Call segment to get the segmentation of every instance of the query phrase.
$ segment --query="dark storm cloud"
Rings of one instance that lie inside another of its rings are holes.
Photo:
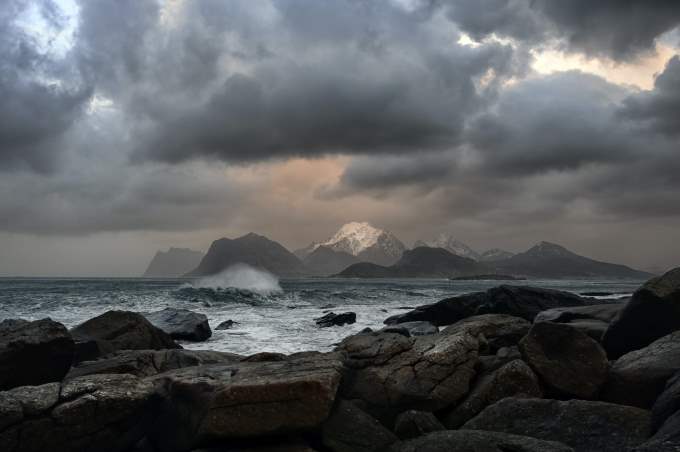
[[[580,51],[592,56],[606,56],[619,60],[629,59],[643,52],[653,50],[657,38],[680,24],[680,3],[675,0],[506,0],[441,0],[447,9],[449,17],[474,38],[482,39],[491,34],[509,37],[539,45],[548,38],[562,39],[571,50]]]
[[[4,3],[0,15],[0,100],[0,172],[20,167],[45,172],[54,170],[64,145],[63,136],[80,116],[92,92],[91,86],[84,82],[80,73],[69,65],[67,58],[57,58],[42,51],[35,39],[16,25],[17,18],[31,5],[38,9],[47,22],[53,26],[63,26],[63,19],[55,5],[48,1],[33,3],[11,0]]]

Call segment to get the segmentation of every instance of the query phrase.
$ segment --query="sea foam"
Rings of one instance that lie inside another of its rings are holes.
[[[237,264],[227,268],[218,274],[198,279],[191,284],[192,287],[198,289],[211,289],[215,290],[224,289],[236,289],[249,291],[264,295],[268,295],[282,292],[282,289],[276,276],[271,273],[264,270],[254,268],[245,264]]]

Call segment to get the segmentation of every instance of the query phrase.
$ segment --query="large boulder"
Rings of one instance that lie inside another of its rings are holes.
[[[186,309],[170,308],[165,308],[164,310],[141,314],[156,327],[168,334],[173,339],[193,341],[205,341],[212,335],[207,316],[203,314],[194,312]]]
[[[666,387],[662,394],[656,400],[652,408],[652,424],[654,431],[658,430],[665,421],[674,414],[680,411],[680,372],[677,372],[672,378],[668,380]]]
[[[607,377],[609,364],[605,352],[598,342],[579,330],[566,324],[547,322],[540,322],[534,324],[529,332],[519,343],[519,348],[523,358],[536,373],[547,387],[558,395],[587,399],[592,399],[598,394]]]
[[[82,362],[71,368],[65,379],[95,374],[130,374],[140,377],[147,377],[171,370],[207,364],[226,363],[240,361],[243,357],[230,353],[206,350],[195,350],[171,349],[169,350],[127,350],[119,351],[96,360]]]
[[[572,447],[578,452],[621,452],[641,444],[650,434],[650,415],[648,411],[637,408],[600,402],[576,400],[564,401],[545,399],[532,399],[506,398],[488,407],[464,425],[462,429],[487,430],[528,436],[540,439],[558,441]]]
[[[319,428],[328,416],[333,405],[341,377],[342,363],[336,356],[316,353],[280,361],[204,365],[176,370],[150,377],[156,384],[164,400],[154,427],[149,436],[156,449],[162,452],[186,450],[218,441],[295,433]]]
[[[470,317],[457,322],[444,329],[443,334],[457,334],[465,332],[480,340],[480,353],[490,354],[494,354],[500,349],[504,347],[511,347],[517,345],[520,339],[526,335],[531,326],[530,322],[520,317],[501,314],[484,314]]]
[[[668,272],[662,276],[651,279],[635,292],[632,298],[613,322],[603,336],[603,344],[610,358],[615,359],[631,351],[641,349],[656,340],[672,332],[680,330],[680,267]]]
[[[447,428],[456,429],[475,416],[488,406],[506,397],[518,397],[535,398],[543,395],[537,378],[527,364],[520,360],[515,360],[490,373],[482,375],[476,382],[473,388],[463,401],[444,416],[443,421]]]
[[[429,412],[413,410],[408,410],[398,415],[395,422],[394,431],[397,436],[401,439],[409,439],[421,436],[431,432],[445,430],[445,428],[433,413]]]
[[[608,379],[603,389],[602,398],[607,401],[645,408],[650,408],[658,397],[663,391],[667,382],[676,372],[680,371],[680,330],[655,341],[646,347],[629,353],[616,360],[610,370]]]
[[[346,399],[359,399],[366,403],[366,409],[381,420],[390,419],[400,412],[410,409],[434,411],[444,408],[458,401],[468,392],[471,381],[474,376],[478,355],[478,340],[467,333],[444,335],[440,334],[410,338],[395,333],[364,333],[349,337],[342,341],[337,349],[344,354],[344,362],[348,372],[343,380],[342,393]]]
[[[390,317],[384,321],[387,325],[413,321],[428,321],[438,326],[449,325],[468,317],[481,314],[503,314],[521,317],[531,322],[539,312],[558,307],[585,306],[592,303],[591,299],[580,297],[571,293],[555,290],[521,286],[502,285],[483,292],[471,293],[442,300],[436,303],[422,306],[406,313]]]
[[[609,326],[625,306],[624,302],[619,301],[589,306],[582,306],[550,309],[539,313],[534,320],[534,322],[543,322],[547,321],[557,323],[564,323],[574,327],[584,332],[597,341],[601,341],[602,337]]]
[[[27,385],[38,385],[49,382],[60,381],[68,371],[73,361],[74,349],[74,342],[66,328],[61,324],[48,319],[44,319],[30,322],[21,320],[7,320],[0,322],[0,390]]]
[[[497,432],[468,430],[451,430],[430,433],[418,438],[393,444],[387,451],[392,452],[527,452],[573,452],[572,448],[558,442],[541,440],[529,437]]]
[[[352,403],[341,399],[334,408],[330,416],[323,425],[321,430],[322,444],[333,452],[371,452],[380,451],[399,439],[378,421]]]
[[[416,321],[414,322],[406,322],[395,325],[389,325],[381,329],[380,332],[396,333],[404,335],[408,337],[415,336],[422,336],[439,333],[439,329],[437,326],[425,321]]]
[[[172,349],[181,348],[168,334],[153,325],[144,317],[138,313],[127,311],[109,311],[72,328],[71,333],[76,342],[76,362],[90,360],[119,350]]]
[[[95,375],[73,379],[64,383],[52,383],[40,386],[19,387],[12,390],[0,393],[0,420],[0,446],[0,450],[16,452],[109,452],[126,451],[141,439],[151,424],[155,403],[154,388],[151,383],[129,375]]]
[[[356,314],[353,312],[348,312],[337,314],[330,312],[318,318],[314,319],[317,326],[321,327],[342,326],[348,324],[352,324],[356,322]]]
[[[667,419],[650,439],[634,450],[634,452],[676,452],[680,451],[680,410]]]

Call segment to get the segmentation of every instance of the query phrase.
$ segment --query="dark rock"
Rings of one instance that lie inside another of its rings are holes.
[[[603,337],[603,344],[610,358],[615,359],[631,351],[641,349],[656,340],[674,331],[680,330],[680,268],[676,268],[659,277],[651,279],[635,292],[632,298],[623,309],[617,319],[613,321]]]
[[[519,317],[500,314],[486,314],[473,316],[457,322],[444,330],[443,334],[457,334],[464,331],[471,335],[480,339],[480,352],[488,354],[495,354],[499,349],[504,347],[515,346],[521,338],[525,336],[531,327],[531,323]]]
[[[146,377],[171,370],[207,364],[241,361],[241,356],[229,353],[212,351],[175,349],[171,350],[131,350],[119,351],[94,361],[85,361],[78,364],[71,369],[65,379],[70,379],[86,375],[101,374],[130,374],[140,377]]]
[[[584,333],[566,324],[547,322],[540,322],[534,324],[528,334],[519,342],[519,348],[524,359],[540,378],[545,385],[559,395],[588,399],[594,398],[599,392],[606,380],[609,365],[606,354],[600,344]]]
[[[597,341],[601,341],[603,335],[610,324],[622,310],[626,303],[616,302],[587,306],[551,309],[540,313],[535,318],[534,322],[548,321],[556,323],[566,323],[584,332]]]
[[[109,311],[72,328],[71,333],[76,342],[76,362],[93,359],[119,350],[176,349],[181,347],[173,341],[168,334],[152,325],[145,317],[138,313],[126,311]]]
[[[673,415],[670,416],[651,438],[639,447],[633,450],[635,452],[676,452],[680,451],[680,410]]]
[[[619,358],[611,367],[608,380],[603,389],[602,398],[607,401],[645,408],[651,408],[658,396],[663,392],[667,382],[676,372],[680,371],[680,330],[661,338],[644,348],[629,353]]]
[[[323,445],[334,452],[368,452],[379,451],[399,440],[395,435],[374,418],[348,401],[339,400],[331,414],[322,427],[321,432]]]
[[[672,378],[668,380],[666,387],[662,394],[657,398],[652,408],[652,422],[653,430],[657,430],[667,419],[680,410],[680,372],[677,372]]]
[[[383,332],[394,333],[401,334],[408,337],[415,336],[421,336],[439,333],[439,328],[431,323],[429,322],[419,321],[417,322],[407,322],[396,325],[388,326],[382,329]]]
[[[529,437],[497,432],[468,430],[451,430],[447,431],[434,432],[418,438],[393,444],[387,451],[392,452],[526,452],[573,452],[573,449],[561,443],[541,440]]]
[[[445,299],[433,304],[418,307],[413,311],[391,317],[385,320],[386,325],[414,321],[428,321],[438,326],[449,325],[468,317],[480,314],[504,314],[521,317],[531,322],[539,312],[558,307],[585,306],[592,303],[592,299],[583,298],[568,292],[530,287],[502,285],[483,292],[478,292]]]
[[[281,353],[271,352],[261,352],[242,358],[241,361],[246,362],[264,362],[283,361],[289,358],[287,355]]]
[[[323,316],[315,319],[316,324],[320,327],[340,326],[348,324],[352,324],[356,322],[356,314],[353,312],[349,312],[338,314],[331,312]]]
[[[186,309],[170,308],[162,309],[164,310],[148,313],[142,313],[153,325],[168,334],[174,339],[193,341],[206,341],[212,334],[207,318],[204,314],[196,313]]]
[[[462,402],[444,416],[444,423],[448,429],[456,429],[475,416],[488,406],[506,397],[516,397],[535,398],[543,395],[537,378],[527,364],[520,360],[514,360],[491,373],[483,375],[477,380],[472,390]]]
[[[230,329],[235,325],[239,323],[234,321],[230,319],[220,323],[215,329],[220,330]]]
[[[414,438],[433,432],[438,431],[445,430],[445,428],[433,413],[423,411],[409,410],[402,413],[396,418],[394,430],[396,435],[403,440]]]
[[[365,402],[367,411],[380,419],[390,419],[405,410],[412,409],[435,411],[446,407],[461,399],[469,391],[469,385],[474,375],[478,354],[478,340],[466,333],[444,335],[440,334],[410,338],[394,333],[357,334],[343,340],[338,349],[344,356],[344,362],[348,370],[343,381],[342,392],[346,399],[358,399]]]
[[[521,355],[517,346],[510,347],[501,347],[495,355],[483,355],[479,357],[478,370],[479,373],[489,373],[500,368],[501,367],[506,364],[517,359],[521,359]]]
[[[272,435],[281,435],[319,428],[329,415],[341,377],[341,363],[336,355],[315,353],[276,362],[247,362],[207,365],[176,370],[152,377],[163,397],[164,403],[159,410],[160,414],[150,435],[151,442],[161,451],[185,450],[211,442],[216,442],[234,438],[250,438]]]
[[[0,393],[0,418],[6,422],[0,421],[0,449],[17,452],[51,451],[56,452],[115,452],[128,450],[141,439],[150,425],[155,403],[153,384],[130,375],[93,375],[74,379],[60,384],[54,383],[36,387],[21,387]]]
[[[640,444],[650,435],[650,412],[638,408],[601,402],[576,400],[564,401],[545,399],[532,399],[506,398],[488,407],[464,425],[462,429],[488,430],[529,436],[542,439],[558,441],[572,447],[578,452],[621,452]]]
[[[22,320],[10,320],[0,321],[0,390],[27,385],[37,385],[49,382],[60,381],[68,371],[73,361],[74,349],[74,342],[67,330],[62,324],[46,319],[30,322]]]

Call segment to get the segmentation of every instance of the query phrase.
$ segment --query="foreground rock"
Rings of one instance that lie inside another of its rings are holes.
[[[644,348],[628,353],[617,360],[611,368],[609,378],[603,390],[602,399],[612,402],[646,408],[650,408],[657,398],[663,391],[667,382],[676,372],[680,371],[680,330],[661,338]]]
[[[409,410],[400,414],[396,419],[394,429],[395,434],[401,439],[409,439],[418,437],[432,432],[445,430],[445,428],[433,413],[429,412],[413,410]]]
[[[417,336],[422,336],[439,333],[439,328],[430,322],[420,321],[414,322],[407,322],[384,327],[381,331],[384,332],[401,334],[408,337]]]
[[[671,417],[674,413],[680,412],[680,372],[677,372],[672,378],[668,380],[666,387],[661,395],[657,399],[652,408],[652,426],[655,431],[659,429],[667,419]]]
[[[323,424],[321,436],[324,446],[335,452],[369,452],[380,451],[399,439],[375,419],[348,401],[340,400],[336,405],[328,420]]]
[[[522,337],[526,335],[531,327],[531,323],[521,318],[508,315],[498,314],[485,314],[470,317],[460,321],[446,328],[443,334],[457,334],[465,332],[480,340],[480,351],[486,354],[494,354],[500,349],[504,347],[511,347],[516,345]]]
[[[114,452],[127,450],[142,438],[151,425],[155,399],[153,384],[130,375],[95,375],[75,379],[62,384],[54,383],[36,387],[20,387],[0,394],[0,450],[16,452],[52,451],[57,452]]]
[[[513,360],[495,371],[480,377],[471,391],[464,400],[444,417],[444,422],[447,428],[456,429],[475,416],[488,406],[507,397],[516,397],[533,398],[542,396],[542,392],[537,378],[530,368],[522,360]]]
[[[415,439],[394,444],[389,448],[389,452],[511,452],[573,452],[572,448],[558,442],[541,440],[529,437],[496,432],[468,430],[451,430],[431,433]]]
[[[536,373],[544,384],[558,395],[586,399],[592,399],[598,394],[607,377],[609,364],[605,352],[598,342],[579,330],[569,325],[549,322],[540,322],[534,324],[528,334],[519,343],[519,348],[523,358]]]
[[[638,448],[635,449],[635,452],[676,452],[680,450],[680,410],[667,419],[664,423],[649,440],[644,443]]]
[[[540,439],[558,441],[572,447],[578,452],[618,452],[627,450],[643,443],[651,433],[649,412],[638,408],[599,402],[575,400],[563,401],[544,399],[528,399],[506,398],[490,406],[464,425],[463,429],[487,430],[528,436]]]
[[[601,341],[604,334],[609,326],[624,307],[626,303],[618,301],[595,305],[565,308],[556,308],[541,312],[535,318],[535,323],[548,321],[556,323],[564,323],[574,327],[584,332],[597,341]]]
[[[67,330],[63,325],[48,319],[43,319],[31,322],[20,320],[6,320],[0,323],[0,390],[26,385],[34,385],[61,380],[68,371],[73,360],[74,350],[74,342]]]
[[[316,324],[321,327],[341,326],[347,324],[352,324],[356,322],[356,314],[353,312],[349,312],[338,314],[331,312],[323,316],[315,319]]]
[[[411,338],[392,333],[366,333],[352,336],[343,341],[337,349],[344,354],[344,362],[348,370],[343,380],[342,393],[346,399],[359,399],[366,403],[367,411],[380,419],[391,419],[401,412],[410,409],[434,411],[444,408],[458,401],[468,392],[471,380],[475,374],[479,345],[477,339],[466,333],[445,335],[441,334]]]
[[[72,368],[67,375],[67,379],[96,374],[129,374],[141,377],[146,377],[181,368],[210,364],[236,362],[240,361],[243,357],[229,353],[205,350],[196,351],[192,350],[174,349],[172,350],[128,350],[116,352],[98,360],[81,362]]]
[[[504,314],[523,318],[532,322],[539,312],[560,307],[582,306],[592,304],[592,301],[567,292],[530,287],[502,285],[483,292],[478,292],[445,299],[433,304],[421,306],[412,311],[385,319],[385,324],[394,324],[415,321],[428,321],[438,326],[449,325],[468,317],[480,314]]]
[[[603,344],[610,358],[615,359],[631,351],[645,347],[654,341],[672,332],[680,330],[680,268],[676,268],[659,277],[651,279],[635,292],[632,298],[606,332],[603,338]]]
[[[162,309],[164,310],[148,313],[143,313],[144,317],[152,323],[156,327],[168,334],[171,338],[175,339],[193,341],[205,341],[212,335],[207,316],[186,309],[168,308]]]
[[[319,428],[331,411],[341,376],[341,363],[335,356],[316,353],[307,353],[300,356],[282,361],[264,362],[245,362],[192,367],[173,371],[153,377],[164,401],[158,412],[162,414],[156,421],[151,440],[155,447],[162,451],[186,450],[219,440],[289,434]]]
[[[167,333],[154,326],[140,314],[127,311],[109,311],[72,328],[71,333],[76,343],[76,362],[93,359],[120,350],[147,350],[174,349],[181,348]]]

